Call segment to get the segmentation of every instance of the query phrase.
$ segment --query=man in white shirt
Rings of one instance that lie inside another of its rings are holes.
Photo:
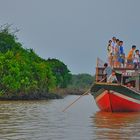
[[[104,65],[104,69],[105,67],[103,74],[104,72],[104,74],[107,79],[107,82],[109,77],[112,73],[112,68],[109,66],[108,65],[106,62]]]
[[[110,83],[118,83],[118,82],[115,71],[113,69],[112,73],[108,78],[107,82]]]

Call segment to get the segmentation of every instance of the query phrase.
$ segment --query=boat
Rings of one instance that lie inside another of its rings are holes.
[[[117,83],[108,83],[104,78],[104,73],[103,75],[104,67],[104,66],[100,64],[99,66],[99,63],[100,59],[98,57],[97,61],[96,72],[96,79],[91,89],[91,93],[93,96],[95,100],[97,105],[100,109],[101,111],[110,112],[139,112],[140,110],[140,71],[139,69],[135,69],[132,67],[127,67],[113,68],[116,72],[117,73],[116,75],[119,82]],[[128,83],[130,83],[129,85],[128,87]],[[131,83],[131,87],[130,85]]]

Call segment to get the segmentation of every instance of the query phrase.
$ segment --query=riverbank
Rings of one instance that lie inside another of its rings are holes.
[[[50,92],[42,92],[44,91],[40,92],[24,93],[8,93],[1,95],[0,96],[0,100],[44,100],[57,99],[61,99],[68,95],[81,95],[87,90],[85,89],[80,89],[64,88],[56,88],[56,89]]]
[[[43,100],[58,99],[62,99],[64,96],[62,94],[58,93],[59,94],[53,93],[45,93],[41,92],[43,93],[34,93],[30,94],[32,93],[28,94],[17,94],[19,95],[15,94],[8,94],[0,96],[0,100]]]
[[[40,92],[42,91],[38,92],[26,93],[8,93],[1,95],[0,96],[0,100],[44,100],[57,99],[61,99],[68,95],[81,95],[88,89],[78,89],[74,88],[76,89],[70,88],[55,88],[57,89],[50,91],[52,92],[42,92],[44,91]]]
[[[63,97],[67,95],[81,95],[88,89],[78,89],[74,88],[76,89],[72,88],[62,88],[64,89],[60,88],[58,88],[54,90],[53,93],[56,94],[63,96]]]

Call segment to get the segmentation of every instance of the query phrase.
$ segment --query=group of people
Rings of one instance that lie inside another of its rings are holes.
[[[115,38],[117,37],[112,37],[112,40],[109,40],[107,48],[108,58],[109,63],[111,67],[125,67],[123,66],[129,67],[140,68],[140,54],[139,50],[137,50],[135,45],[133,45],[126,58],[124,50],[123,41],[121,40]]]

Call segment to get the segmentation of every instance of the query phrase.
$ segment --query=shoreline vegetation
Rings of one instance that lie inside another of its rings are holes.
[[[61,61],[55,58],[48,58],[47,60],[42,58],[35,53],[33,49],[25,49],[22,44],[18,42],[17,36],[14,34],[18,31],[15,31],[11,30],[11,26],[7,24],[5,25],[0,27],[0,83],[0,100],[20,100],[53,99],[58,99],[64,97],[65,95],[72,94],[82,94],[87,87],[93,82],[93,77],[87,74],[72,75],[70,71],[67,66]]]

